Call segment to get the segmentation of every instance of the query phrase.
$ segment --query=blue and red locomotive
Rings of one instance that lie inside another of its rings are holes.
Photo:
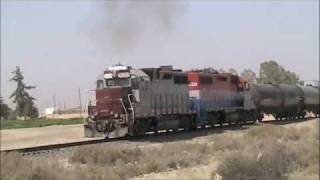
[[[158,68],[145,68],[137,69],[127,66],[118,65],[109,68],[102,73],[97,79],[95,92],[96,100],[89,103],[88,110],[88,117],[84,126],[86,137],[95,137],[99,136],[110,137],[116,137],[128,135],[133,136],[142,135],[148,132],[157,132],[161,130],[195,129],[199,127],[222,125],[226,124],[254,122],[263,118],[263,114],[272,114],[278,119],[288,118],[292,119],[304,117],[306,112],[311,112],[319,117],[319,89],[314,87],[298,86],[293,85],[249,84],[236,75],[229,73],[222,73],[199,70],[184,71],[172,68],[172,66],[162,66]]]

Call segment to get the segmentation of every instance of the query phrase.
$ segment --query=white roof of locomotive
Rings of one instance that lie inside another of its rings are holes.
[[[128,66],[118,65],[114,66],[107,68],[111,71],[125,70],[128,70]]]
[[[149,76],[140,69],[131,69],[130,72],[131,74],[142,78],[145,80],[150,81],[150,80]]]

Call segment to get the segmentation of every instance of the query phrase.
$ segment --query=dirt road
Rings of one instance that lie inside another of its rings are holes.
[[[83,137],[83,125],[55,125],[57,126],[52,126],[37,128],[26,128],[18,129],[2,130],[0,131],[1,139],[1,150],[6,150],[18,148],[29,147],[43,145],[62,143],[78,141],[83,141],[89,139]]]

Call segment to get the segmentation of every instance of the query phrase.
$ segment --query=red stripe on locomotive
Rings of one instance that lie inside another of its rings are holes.
[[[101,117],[107,117],[111,116],[116,113],[120,114],[121,112],[122,114],[122,107],[121,103],[119,99],[122,98],[122,88],[106,88],[108,89],[96,90],[96,100],[97,98],[96,106],[96,110]]]

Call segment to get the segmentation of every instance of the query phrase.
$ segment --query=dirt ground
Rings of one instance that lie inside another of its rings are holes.
[[[79,141],[84,141],[93,138],[84,138],[83,131],[83,125],[55,125],[57,126],[52,126],[37,128],[26,128],[18,129],[0,130],[1,150],[7,150],[19,148],[38,146],[43,145],[63,143]],[[266,116],[264,119],[266,121],[274,119],[272,116]]]
[[[52,144],[64,143],[68,142],[83,141],[89,138],[84,138],[83,133],[83,125],[79,125],[59,125],[37,128],[28,128],[16,129],[2,130],[0,131],[1,139],[1,150],[6,150],[19,148],[36,146]]]

